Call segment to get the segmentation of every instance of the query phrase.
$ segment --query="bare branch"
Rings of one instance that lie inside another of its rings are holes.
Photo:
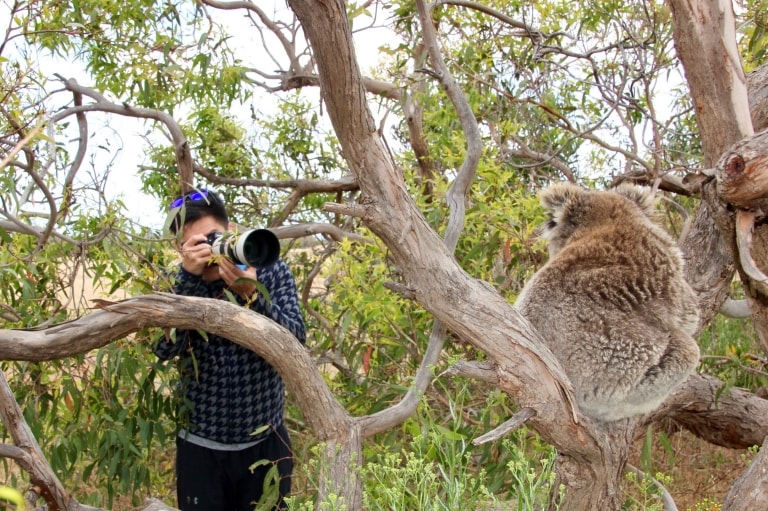
[[[291,56],[294,54],[294,48],[292,43],[285,37],[280,29],[274,21],[264,13],[264,12],[256,3],[243,0],[226,1],[212,0],[199,0],[205,5],[222,10],[234,10],[243,9],[256,14],[260,20],[277,38],[285,51],[286,55]]]
[[[432,23],[423,0],[416,0],[422,27],[425,45],[442,84],[458,113],[467,141],[467,155],[455,180],[448,192],[446,197],[451,210],[445,237],[445,245],[449,251],[454,252],[460,234],[464,226],[466,196],[475,174],[482,149],[477,123],[466,99],[460,89],[451,76],[438,47]],[[362,435],[367,436],[384,431],[404,421],[413,414],[431,379],[431,368],[438,362],[447,334],[447,325],[439,319],[434,322],[427,348],[413,381],[406,395],[395,405],[385,410],[360,420]]]
[[[5,426],[17,447],[24,454],[11,450],[18,456],[14,457],[29,474],[32,482],[42,489],[42,496],[46,501],[52,511],[73,511],[77,510],[77,504],[66,490],[53,472],[23,415],[8,384],[4,374],[0,371],[0,416]]]
[[[59,77],[64,83],[66,90],[89,97],[96,101],[85,105],[68,108],[58,113],[51,118],[50,122],[57,122],[69,116],[87,112],[97,111],[116,114],[128,117],[151,119],[163,123],[168,130],[173,141],[180,177],[180,189],[183,194],[192,189],[193,183],[193,162],[188,142],[176,120],[170,115],[162,111],[140,107],[132,107],[126,104],[119,104],[111,102],[94,90],[80,85],[73,78],[65,79]]]
[[[697,373],[693,373],[652,415],[646,418],[647,423],[667,416],[699,437],[713,444],[730,448],[742,449],[761,444],[768,433],[768,401],[749,392],[735,387],[727,388],[725,383],[715,377]],[[644,431],[641,427],[638,432]]]
[[[356,179],[351,174],[332,181],[315,179],[269,180],[245,178],[231,178],[219,176],[209,170],[199,165],[194,165],[194,171],[214,184],[242,187],[260,187],[276,189],[293,189],[298,190],[304,195],[312,193],[326,193],[354,191],[359,189]]]
[[[523,408],[509,419],[492,430],[472,440],[472,444],[477,446],[486,443],[498,440],[513,431],[521,427],[537,414],[533,408]]]
[[[673,498],[669,492],[657,479],[648,476],[642,471],[630,464],[627,464],[627,468],[638,477],[639,480],[649,479],[659,490],[661,493],[661,498],[664,505],[664,511],[678,511],[678,509]]]
[[[748,304],[746,300],[735,300],[727,298],[720,308],[720,313],[727,317],[736,318],[745,318],[750,316]]]
[[[466,139],[467,153],[456,177],[446,195],[446,199],[450,207],[450,214],[445,235],[445,244],[449,251],[454,252],[460,234],[464,227],[466,198],[475,175],[482,151],[482,143],[476,118],[466,98],[458,85],[454,80],[443,58],[438,44],[434,26],[431,17],[424,0],[416,0],[417,7],[422,28],[424,43],[437,76],[456,110]]]
[[[281,374],[288,390],[302,409],[307,424],[318,440],[326,444],[326,471],[345,470],[351,465],[359,465],[361,442],[358,425],[334,397],[307,351],[289,331],[267,318],[248,309],[223,300],[198,298],[166,294],[157,294],[128,299],[120,302],[94,301],[102,309],[79,319],[42,330],[0,330],[0,360],[51,360],[76,355],[105,345],[114,340],[147,327],[174,328],[201,330],[221,336],[252,350],[262,357]],[[328,485],[331,480],[356,487],[357,481],[321,473],[320,480]]]
[[[344,239],[349,239],[356,242],[365,243],[370,243],[374,241],[356,233],[345,231],[335,225],[326,223],[305,223],[302,224],[270,228],[278,238],[286,238],[295,239],[319,234],[323,234],[338,242]]]
[[[485,382],[492,385],[499,385],[499,377],[494,364],[488,362],[466,361],[460,361],[451,366],[442,373],[442,375],[457,376],[475,379]]]
[[[743,208],[759,208],[765,205],[760,200],[768,197],[768,130],[746,137],[732,145],[722,156],[716,165],[717,191],[722,202]]]
[[[2,169],[9,165],[15,156],[22,150],[38,135],[45,125],[44,123],[39,124],[24,136],[6,155],[0,162],[0,169]]]
[[[529,25],[524,22],[518,21],[497,10],[482,4],[475,2],[463,0],[436,0],[434,4],[435,7],[442,5],[451,5],[465,7],[487,14],[513,27],[521,30],[523,35],[526,35],[538,43],[556,36],[565,34],[561,32],[554,34],[545,34]]]

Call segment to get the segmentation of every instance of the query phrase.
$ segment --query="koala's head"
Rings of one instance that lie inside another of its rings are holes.
[[[655,196],[651,189],[628,184],[622,184],[608,191],[595,191],[585,190],[570,183],[557,183],[541,192],[540,201],[549,212],[549,219],[539,230],[540,234],[549,244],[549,255],[553,256],[563,248],[574,233],[580,229],[597,227],[602,224],[624,222],[632,217],[642,217],[655,218]]]

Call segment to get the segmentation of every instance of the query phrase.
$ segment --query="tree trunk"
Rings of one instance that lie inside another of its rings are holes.
[[[704,154],[704,166],[711,169],[729,146],[753,133],[747,96],[746,81],[736,43],[735,19],[731,0],[667,0],[673,16],[673,34],[676,48],[683,65],[687,81],[691,92]]]
[[[765,283],[755,279],[755,274],[768,271],[768,226],[764,223],[750,226],[755,230],[750,254],[736,242],[735,216],[744,214],[754,204],[732,204],[745,196],[760,196],[763,191],[750,189],[748,185],[732,187],[731,177],[741,180],[747,175],[747,162],[739,155],[725,151],[753,134],[752,119],[764,122],[764,111],[756,109],[750,113],[746,83],[736,44],[733,8],[731,0],[668,0],[673,16],[675,46],[683,64],[695,107],[704,152],[705,166],[710,169],[718,161],[718,193],[713,193],[714,183],[706,185],[699,213],[710,213],[721,236],[711,236],[712,250],[699,252],[700,257],[708,257],[709,253],[722,254],[722,247],[728,247],[743,284],[755,328],[763,346],[768,346],[768,295]],[[765,509],[768,498],[765,482],[768,478],[763,456],[759,456],[738,484],[750,488],[749,492],[738,486],[733,486],[724,509]],[[764,85],[752,79],[752,107],[758,107],[753,99],[765,93]],[[712,269],[729,276],[731,267],[717,257],[718,266]],[[706,222],[707,214],[697,214],[697,222]],[[736,214],[726,211],[728,207],[741,211]],[[757,271],[750,271],[750,263],[754,261]],[[704,231],[708,228],[701,224],[697,230]],[[761,154],[754,160],[763,160]],[[765,414],[757,420],[766,420]],[[759,171],[751,176],[759,177]],[[730,497],[738,493],[738,499]],[[728,278],[724,285],[731,283]]]
[[[591,427],[599,447],[590,455],[595,456],[589,459],[578,459],[566,454],[559,454],[554,467],[556,477],[550,494],[549,510],[617,510],[621,508],[622,500],[620,488],[629,454],[629,449],[638,423],[636,419],[629,419],[601,426],[593,424]],[[562,497],[558,495],[562,484],[567,493]]]

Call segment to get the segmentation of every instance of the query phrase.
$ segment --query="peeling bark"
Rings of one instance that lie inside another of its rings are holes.
[[[735,481],[724,501],[722,511],[751,511],[768,509],[768,438],[766,438],[759,453],[748,470]]]
[[[761,131],[768,128],[768,64],[765,64],[747,74],[748,94],[748,99],[754,131]]]

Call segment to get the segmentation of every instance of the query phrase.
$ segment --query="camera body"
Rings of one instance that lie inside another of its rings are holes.
[[[214,231],[207,235],[207,237],[205,241],[200,243],[206,243],[211,246],[212,246],[219,240],[220,240],[223,235],[223,232],[219,231]]]
[[[276,235],[267,229],[253,229],[232,235],[217,231],[210,233],[207,237],[205,242],[210,245],[213,255],[225,256],[235,263],[257,268],[264,268],[273,264],[278,260],[280,252],[280,245]]]

